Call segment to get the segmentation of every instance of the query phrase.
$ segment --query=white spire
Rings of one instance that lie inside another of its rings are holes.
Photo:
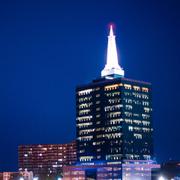
[[[108,42],[107,57],[107,61],[105,67],[101,72],[101,75],[102,77],[110,75],[115,75],[124,76],[124,71],[120,66],[118,63],[118,58],[116,44],[115,37],[113,32],[113,28],[111,24],[110,29],[110,30],[108,38]]]

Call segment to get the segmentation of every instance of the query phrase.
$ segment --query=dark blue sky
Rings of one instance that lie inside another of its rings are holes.
[[[15,0],[9,1],[0,1],[0,171],[16,170],[17,166],[17,146],[20,144],[43,143],[63,143],[71,141],[75,136],[75,87],[79,84],[86,83],[99,76],[103,66],[104,68],[107,43],[108,24],[113,21],[116,25],[117,42],[121,56],[121,63],[125,71],[127,77],[152,82],[153,86],[154,129],[155,153],[158,161],[163,161],[171,158],[180,160],[180,119],[179,115],[180,111],[180,95],[179,91],[180,87],[180,73],[179,69],[180,65],[180,6],[177,0],[161,1],[151,0],[101,0],[64,0],[34,1],[30,0],[22,1]]]

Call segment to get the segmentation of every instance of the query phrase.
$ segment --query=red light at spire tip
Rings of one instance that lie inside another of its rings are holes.
[[[109,36],[114,36],[113,28],[114,29],[113,27],[115,26],[112,24],[110,24],[109,27]]]
[[[111,22],[111,23],[108,24],[109,35],[113,36],[114,34],[115,24]]]
[[[113,29],[116,27],[114,23],[112,22],[111,21],[108,25],[109,30],[112,26],[112,30]]]

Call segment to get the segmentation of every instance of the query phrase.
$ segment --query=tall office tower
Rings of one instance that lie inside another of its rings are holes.
[[[152,126],[152,89],[150,83],[131,79],[124,77],[124,71],[118,63],[118,55],[117,53],[115,37],[112,26],[111,26],[108,38],[107,63],[101,73],[101,78],[94,80],[90,84],[81,85],[76,88],[76,115],[77,137],[77,156],[79,164],[83,165],[104,164],[110,165],[111,164],[121,164],[125,161],[132,160],[151,160],[153,155]]]
[[[20,145],[18,150],[19,166],[19,170],[22,171],[26,170],[28,171],[32,171],[34,176],[44,180],[47,177],[52,177],[52,178],[61,176],[62,174],[62,169],[64,166],[71,165],[75,163],[77,159],[76,151],[77,151],[76,147],[76,143],[74,140],[73,142],[66,144],[48,144],[28,145]]]

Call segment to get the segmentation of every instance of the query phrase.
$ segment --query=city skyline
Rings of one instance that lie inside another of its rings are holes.
[[[168,57],[163,54],[165,49],[170,50],[168,55],[177,50],[176,34],[170,34],[174,39],[173,43],[170,38],[168,39],[172,46],[167,43],[162,47],[164,41],[162,40],[169,31],[173,30],[176,32],[175,27],[164,30],[164,26],[168,24],[164,21],[158,27],[157,22],[154,18],[148,23],[139,17],[139,22],[132,24],[125,22],[133,17],[125,17],[119,20],[120,15],[114,14],[115,18],[109,15],[97,28],[98,20],[94,21],[93,16],[91,20],[86,23],[85,18],[80,21],[76,21],[79,26],[74,27],[71,19],[69,24],[63,21],[65,25],[57,24],[58,20],[52,18],[56,15],[51,12],[55,7],[52,3],[50,7],[45,6],[36,9],[32,6],[28,7],[19,6],[21,11],[17,13],[16,31],[10,30],[10,26],[14,27],[12,15],[14,13],[9,14],[11,19],[1,31],[9,30],[5,37],[1,37],[4,43],[8,37],[10,43],[1,46],[4,51],[1,55],[1,71],[3,79],[1,83],[3,88],[1,92],[2,96],[1,115],[1,124],[2,130],[0,134],[2,147],[0,159],[0,171],[15,169],[17,165],[16,161],[17,157],[16,153],[17,145],[22,144],[43,144],[64,143],[73,140],[75,136],[75,99],[73,99],[75,92],[75,86],[82,83],[87,83],[93,78],[100,76],[100,72],[104,66],[107,40],[106,37],[107,32],[102,33],[109,22],[114,21],[117,27],[118,47],[121,52],[121,58],[124,70],[126,70],[126,77],[133,77],[140,80],[153,82],[153,110],[154,122],[155,155],[159,161],[164,161],[170,158],[180,158],[178,153],[179,145],[174,143],[179,141],[178,130],[179,124],[178,119],[174,119],[174,126],[171,127],[172,118],[178,117],[178,103],[179,95],[174,90],[180,85],[173,86],[174,82],[178,82],[179,71],[173,72],[174,68],[178,65],[178,52],[174,58],[174,64],[170,63]],[[50,20],[42,21],[43,17],[48,17],[48,13],[44,11],[47,7],[51,13]],[[164,102],[164,98],[167,98],[167,115],[162,114],[166,108]],[[157,30],[153,33],[147,28],[155,22],[153,27]],[[144,21],[143,27],[146,31],[142,30],[140,25],[137,24]],[[103,5],[105,11],[108,7],[109,3]],[[143,4],[136,7],[137,8],[144,6],[154,8]],[[38,14],[40,9],[44,13],[42,16]],[[169,134],[168,136],[163,128],[168,129]],[[35,22],[31,22],[36,17],[40,17]],[[14,49],[7,49],[8,46],[12,47],[16,45]],[[99,18],[103,18],[96,9]],[[110,8],[112,15],[114,5]],[[61,17],[57,8],[55,12]],[[167,79],[170,84],[167,90]],[[32,19],[27,15],[33,15]],[[133,32],[132,27],[137,28]],[[168,8],[165,3],[164,9]],[[25,16],[20,18],[21,13]],[[23,11],[24,8],[30,11]],[[146,17],[153,18],[146,14]],[[170,91],[171,96],[167,97]],[[169,146],[174,147],[173,151]],[[71,12],[76,12],[73,8]],[[87,11],[86,16],[90,16]],[[21,30],[25,34],[20,34]],[[149,32],[150,37],[146,37]],[[160,66],[162,61],[164,66]],[[68,4],[64,3],[65,8]],[[85,28],[84,24],[89,25]],[[63,11],[64,16],[67,13]],[[52,26],[46,26],[47,23]],[[8,144],[11,149],[7,148]],[[11,6],[7,8],[15,8]],[[143,12],[139,11],[139,15]],[[14,39],[10,39],[11,35]],[[7,57],[5,53],[9,53]],[[129,6],[124,3],[124,6]],[[25,23],[28,18],[29,21]],[[43,26],[46,27],[44,31]],[[30,31],[28,27],[32,28]],[[158,56],[160,57],[158,62]]]

